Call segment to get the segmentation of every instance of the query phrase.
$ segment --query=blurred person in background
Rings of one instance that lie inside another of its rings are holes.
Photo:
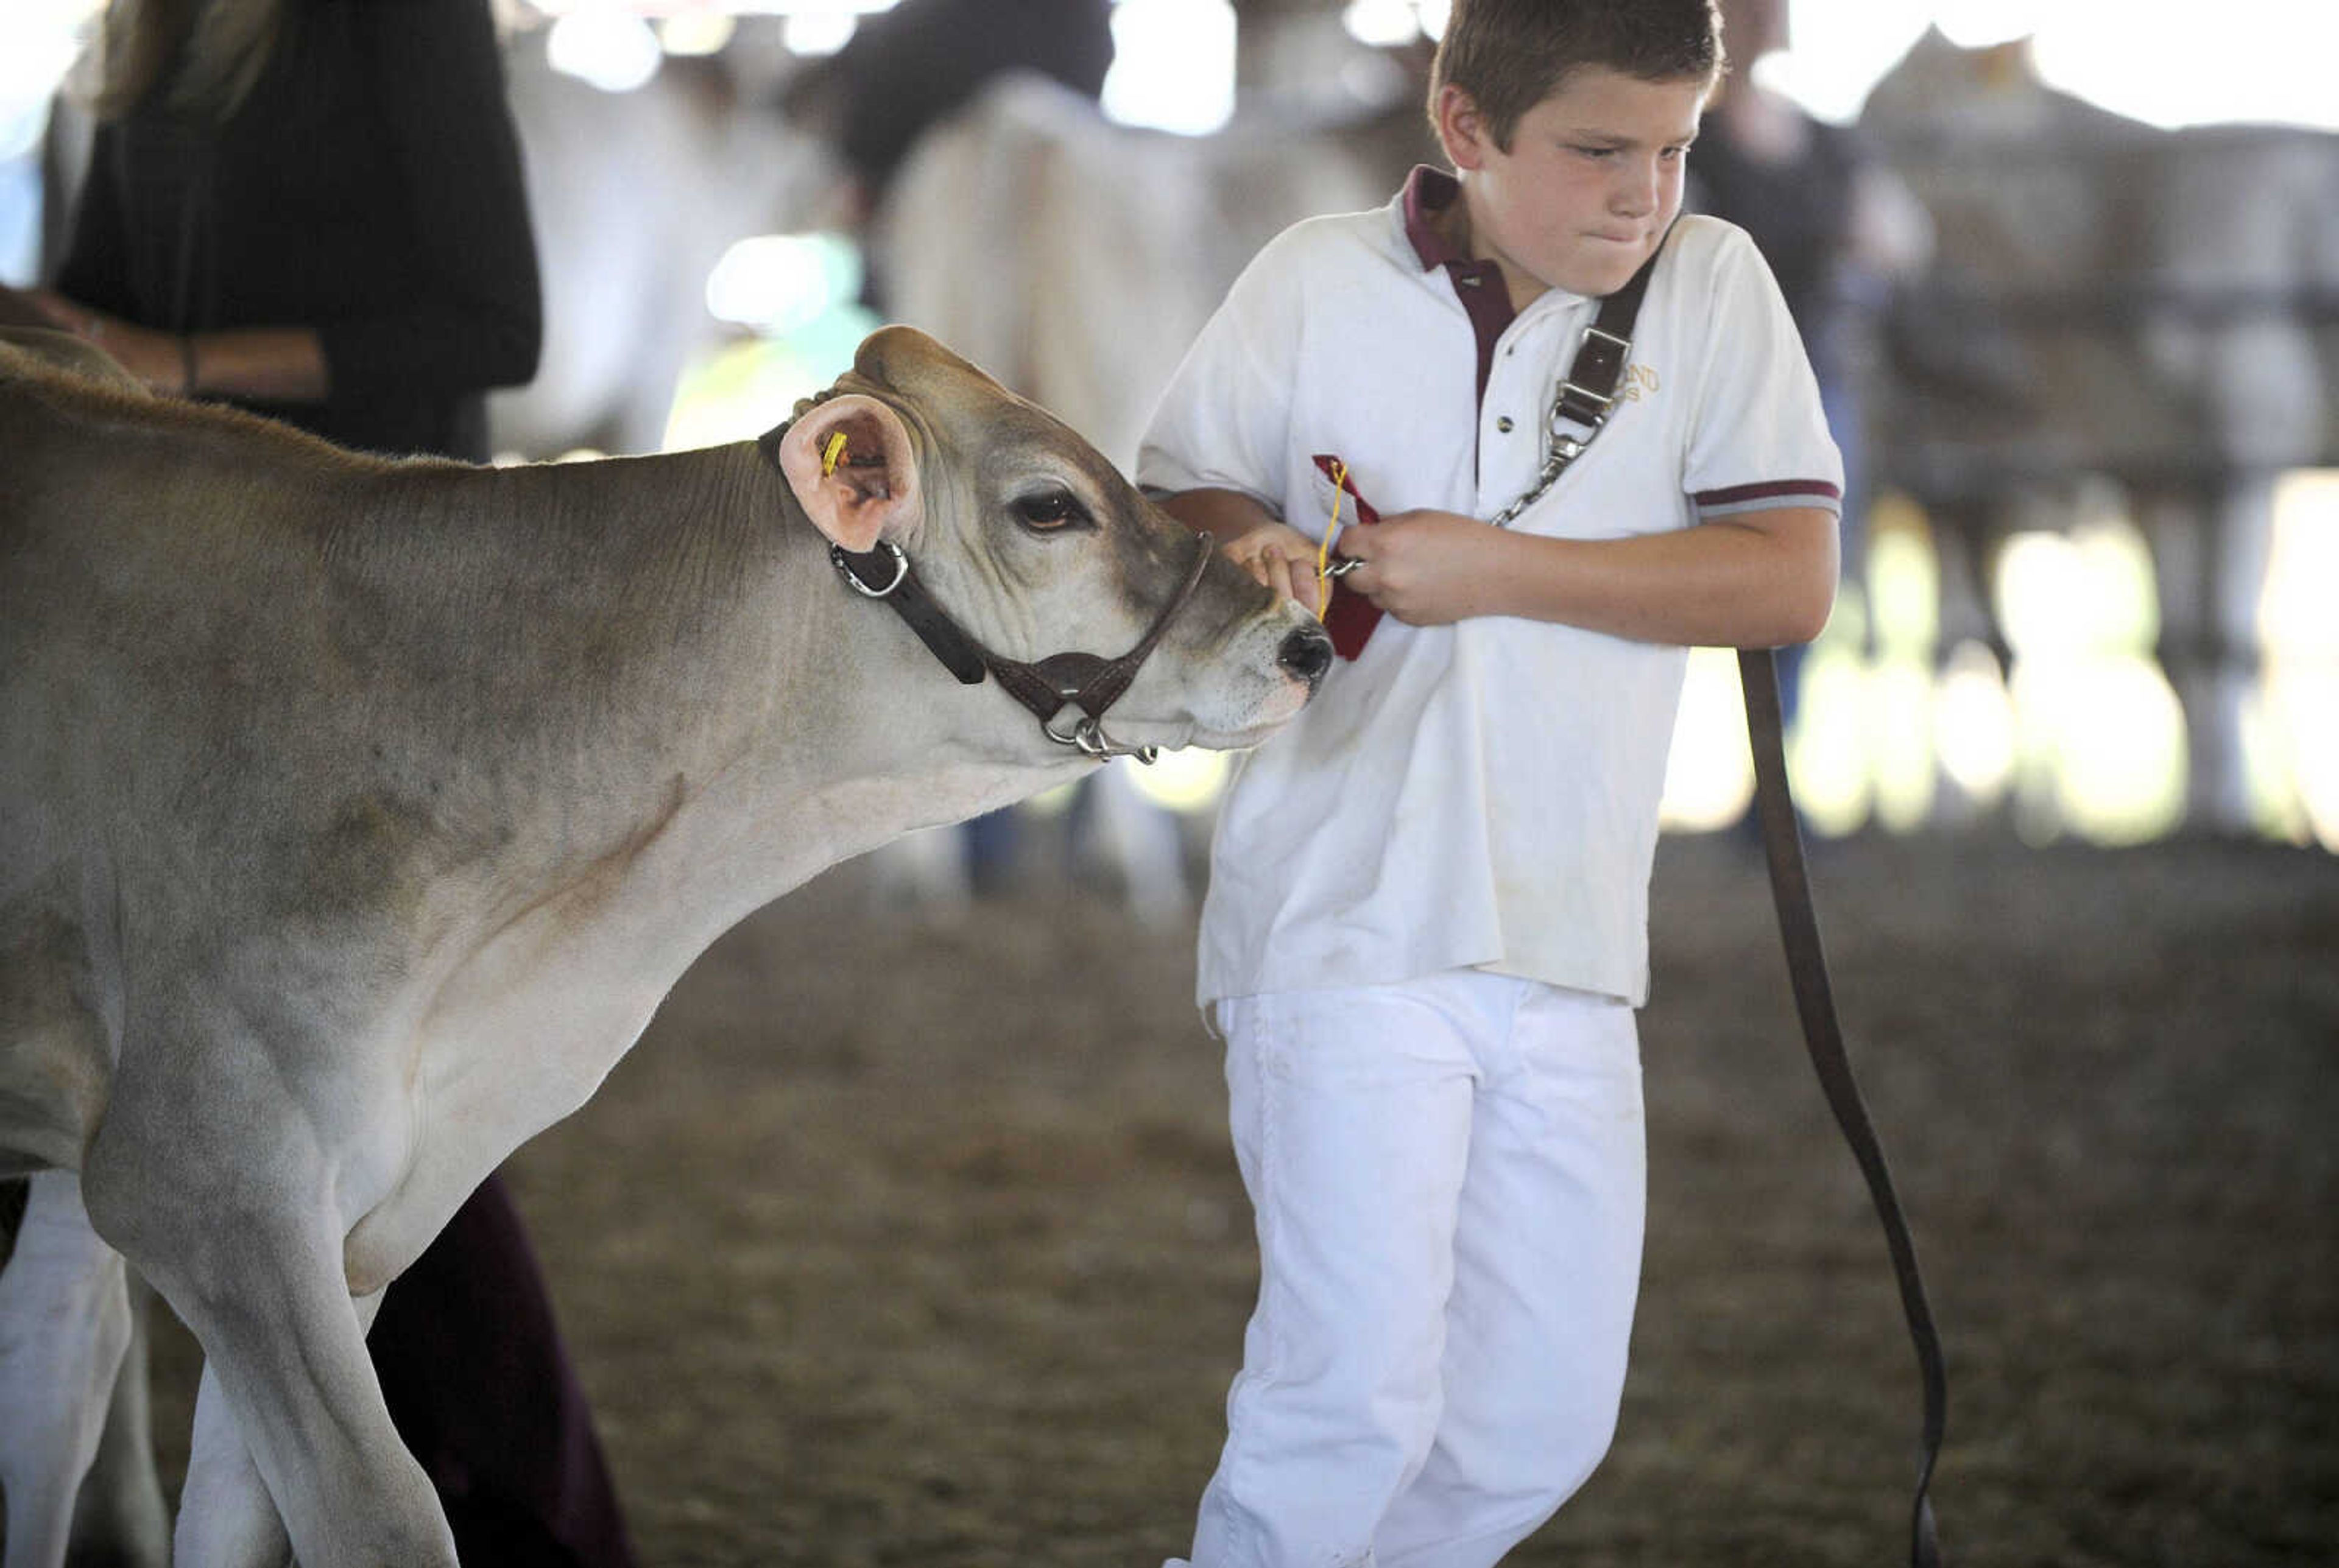
[[[968,106],[998,75],[1019,71],[1044,75],[1093,102],[1099,98],[1114,54],[1109,0],[903,0],[902,5],[864,20],[846,44],[825,66],[809,73],[791,95],[790,111],[832,140],[853,182],[855,208],[864,231],[875,220],[897,171],[926,133]],[[883,257],[872,255],[866,278],[866,303],[884,313]]]
[[[28,296],[54,323],[99,346],[159,394],[230,402],[370,452],[487,459],[486,391],[534,375],[542,328],[537,257],[489,0],[113,0],[98,41],[94,139],[54,290]],[[502,1179],[491,1176],[387,1296],[368,1340],[390,1414],[438,1489],[465,1561],[495,1564],[627,1568],[631,1549],[584,1397],[559,1339],[545,1285]]]
[[[1789,46],[1789,0],[1719,0],[1732,65],[1708,107],[1690,166],[1687,207],[1720,217],[1747,231],[1773,272],[1819,382],[1823,410],[1843,459],[1842,547],[1845,576],[1858,577],[1868,492],[1865,409],[1860,387],[1863,360],[1894,283],[1920,270],[1930,250],[1929,224],[1922,207],[1853,129],[1818,120],[1788,97],[1756,82],[1756,64]],[[1792,715],[1802,647],[1780,649],[1784,699]]]
[[[485,459],[484,392],[532,377],[541,333],[538,272],[515,133],[505,104],[500,58],[487,0],[417,0],[393,6],[319,0],[116,0],[106,16],[94,109],[99,123],[54,292],[41,297],[57,324],[94,340],[157,392],[236,402],[362,450]]]

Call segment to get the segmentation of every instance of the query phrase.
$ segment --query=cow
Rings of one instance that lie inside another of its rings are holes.
[[[501,468],[351,455],[254,415],[155,399],[28,348],[55,334],[0,336],[0,1174],[31,1177],[16,1256],[0,1282],[0,1459],[10,1568],[57,1563],[129,1331],[124,1260],[179,1312],[205,1352],[174,1552],[186,1563],[453,1564],[457,1553],[429,1484],[392,1428],[361,1343],[381,1295],[490,1169],[591,1095],[687,965],[719,932],[824,867],[907,831],[997,807],[1147,746],[1249,747],[1300,709],[1330,662],[1322,630],[1140,497],[1094,448],[921,332],[893,326],[868,338],[850,370],[763,440],[673,455]]]
[[[1859,123],[1929,212],[1939,242],[1927,277],[1900,291],[1877,411],[1880,478],[1924,504],[1941,550],[1944,643],[1974,636],[2004,647],[1989,585],[1990,555],[2014,529],[2068,526],[2109,497],[2137,520],[2154,551],[2161,662],[2185,708],[2189,824],[2213,833],[2256,832],[2247,754],[2249,694],[2260,678],[2258,611],[2271,542],[2275,484],[2283,470],[2339,461],[2339,136],[2317,129],[2209,124],[2165,131],[2087,104],[2039,77],[2024,42],[1964,49],[1931,30],[1873,88]]]

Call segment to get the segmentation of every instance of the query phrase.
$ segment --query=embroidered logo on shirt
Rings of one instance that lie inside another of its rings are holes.
[[[1654,369],[1645,364],[1631,363],[1624,368],[1616,399],[1620,401],[1640,401],[1644,392],[1653,396],[1659,389],[1659,378]]]

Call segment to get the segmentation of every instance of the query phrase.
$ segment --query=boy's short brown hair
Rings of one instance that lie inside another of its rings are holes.
[[[1469,93],[1497,146],[1507,153],[1519,121],[1578,68],[1596,65],[1644,81],[1718,80],[1725,63],[1720,17],[1713,0],[1455,0],[1432,68],[1429,99],[1433,120],[1440,90],[1449,83]]]

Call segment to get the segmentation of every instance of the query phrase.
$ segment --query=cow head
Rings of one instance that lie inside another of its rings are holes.
[[[864,340],[852,370],[769,440],[774,458],[808,518],[838,549],[852,555],[899,549],[935,606],[992,659],[992,673],[1013,687],[1002,661],[1052,671],[1099,665],[1153,641],[1123,694],[1113,700],[1110,733],[1120,747],[1253,745],[1299,711],[1328,665],[1328,639],[1299,606],[1270,593],[1150,502],[1076,432],[913,329],[892,326]],[[1078,726],[1049,725],[1052,737],[1065,741]],[[1049,704],[1015,691],[1036,712]]]

